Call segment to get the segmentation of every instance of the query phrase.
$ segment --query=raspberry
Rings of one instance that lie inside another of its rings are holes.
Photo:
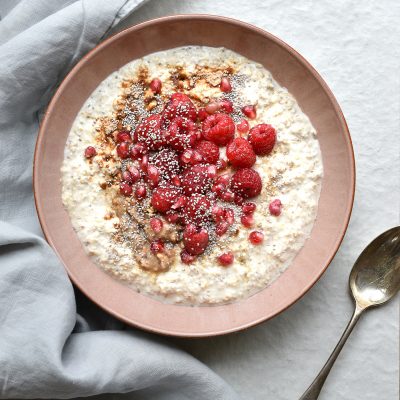
[[[235,125],[231,117],[225,114],[215,114],[207,117],[202,125],[203,135],[204,138],[211,141],[220,146],[225,146],[229,141],[233,139],[235,131]]]
[[[182,93],[174,93],[171,97],[164,110],[162,114],[163,123],[166,125],[176,117],[182,117],[188,119],[192,121],[196,121],[197,117],[197,112],[195,107],[192,102],[188,96]]]
[[[156,150],[166,144],[164,133],[161,128],[161,116],[157,114],[148,117],[141,121],[141,122],[137,127],[134,133],[134,141],[143,143],[148,149],[152,150]]]
[[[197,164],[187,169],[183,174],[181,178],[181,186],[185,194],[189,196],[194,193],[205,193],[210,190],[213,181],[209,176],[208,166],[204,164]]]
[[[272,150],[276,142],[276,131],[271,125],[267,124],[259,124],[252,128],[249,132],[248,139],[254,150],[257,155],[268,155]]]
[[[84,156],[89,159],[90,158],[94,157],[97,153],[96,149],[92,146],[88,146],[85,150],[84,152]]]
[[[234,260],[234,256],[233,253],[229,252],[223,254],[218,257],[218,261],[221,266],[228,266],[232,264]]]
[[[237,137],[229,143],[226,149],[226,154],[228,159],[234,167],[239,168],[249,168],[254,165],[256,160],[256,156],[251,145],[245,138]]]
[[[153,192],[151,200],[151,204],[156,211],[163,213],[167,212],[172,206],[175,202],[180,194],[179,189],[171,185],[157,187]]]
[[[256,196],[260,194],[262,186],[262,182],[259,174],[255,170],[247,168],[239,169],[233,176],[231,180],[231,190],[236,193],[240,195],[244,198],[251,198]]]
[[[160,174],[161,179],[168,180],[168,181],[180,173],[180,167],[178,154],[174,150],[170,149],[163,149],[153,154],[150,158],[150,163],[155,166],[158,170]]]
[[[205,195],[199,194],[195,194],[190,196],[185,206],[183,213],[184,218],[187,223],[191,223],[197,226],[203,226],[207,224],[212,218],[212,206],[211,202]]]
[[[180,151],[193,147],[197,139],[197,128],[194,122],[188,119],[181,117],[175,117],[170,123],[167,129],[166,138],[169,146],[175,150]]]
[[[218,146],[214,143],[206,140],[201,140],[196,144],[195,149],[202,157],[204,162],[212,164],[216,164],[219,159],[219,150]]]
[[[209,242],[209,236],[207,231],[203,228],[198,230],[192,225],[188,225],[185,229],[183,236],[183,239],[186,252],[192,255],[199,255],[203,253],[207,247]]]

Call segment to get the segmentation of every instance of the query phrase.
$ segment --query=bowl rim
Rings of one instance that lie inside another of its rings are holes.
[[[48,105],[41,121],[34,151],[33,168],[33,188],[35,205],[41,227],[45,238],[59,258],[72,282],[81,292],[102,309],[108,313],[131,326],[137,327],[153,333],[176,337],[190,337],[195,338],[219,336],[244,330],[271,319],[282,313],[302,298],[316,283],[324,273],[337,253],[346,233],[350,220],[354,203],[356,180],[356,170],[353,144],[345,117],[332,91],[317,70],[297,51],[281,39],[267,31],[252,24],[228,17],[209,14],[175,14],[151,19],[124,29],[103,40],[83,56],[64,77],[54,93]],[[346,205],[346,217],[342,225],[331,255],[314,279],[309,281],[298,296],[283,307],[271,314],[253,321],[231,328],[221,329],[211,333],[195,333],[173,332],[167,329],[155,328],[142,322],[138,323],[132,321],[115,310],[99,302],[89,293],[63,261],[54,244],[44,218],[43,212],[40,202],[40,194],[37,188],[39,178],[37,166],[40,152],[38,150],[41,146],[45,135],[47,122],[54,109],[58,99],[63,93],[64,88],[86,62],[90,58],[115,41],[124,36],[149,26],[181,20],[205,20],[231,24],[254,32],[272,41],[295,57],[313,76],[321,86],[328,97],[340,122],[343,131],[350,162],[350,168],[349,173],[351,185],[351,193]]]

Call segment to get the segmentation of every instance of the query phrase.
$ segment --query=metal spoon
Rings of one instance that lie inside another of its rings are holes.
[[[331,369],[342,348],[353,329],[363,311],[372,306],[377,306],[387,302],[394,297],[400,288],[400,226],[391,229],[385,232],[372,241],[364,250],[358,258],[354,265],[350,275],[349,282],[352,294],[355,300],[355,309],[352,317],[337,345],[328,360],[312,383],[300,399],[301,400],[316,400]]]

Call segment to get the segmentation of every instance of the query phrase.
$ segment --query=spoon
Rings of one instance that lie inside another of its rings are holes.
[[[400,289],[400,226],[391,229],[383,233],[372,241],[364,250],[356,261],[350,274],[349,283],[350,288],[355,301],[355,307],[353,315],[337,345],[318,375],[300,399],[301,400],[316,400],[331,369],[347,339],[352,331],[362,313],[371,306],[377,306],[385,303],[392,299]]]

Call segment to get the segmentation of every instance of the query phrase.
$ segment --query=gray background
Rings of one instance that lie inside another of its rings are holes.
[[[358,255],[369,241],[386,229],[399,224],[399,134],[400,86],[399,82],[400,60],[400,1],[291,1],[287,0],[263,1],[226,1],[206,0],[200,1],[152,0],[122,24],[126,27],[152,18],[178,13],[205,13],[229,16],[254,24],[278,36],[297,50],[319,71],[334,93],[348,122],[355,148],[357,171],[357,189],[353,213],[346,237],[336,257],[322,278],[307,295],[287,311],[274,319],[248,331],[219,338],[196,340],[175,340],[178,344],[207,364],[228,381],[244,399],[255,400],[273,399],[278,400],[298,399],[323,364],[338,340],[352,312],[353,305],[348,293],[348,274]],[[388,305],[369,312],[360,321],[339,358],[326,383],[321,399],[398,400],[399,318],[399,300]]]

